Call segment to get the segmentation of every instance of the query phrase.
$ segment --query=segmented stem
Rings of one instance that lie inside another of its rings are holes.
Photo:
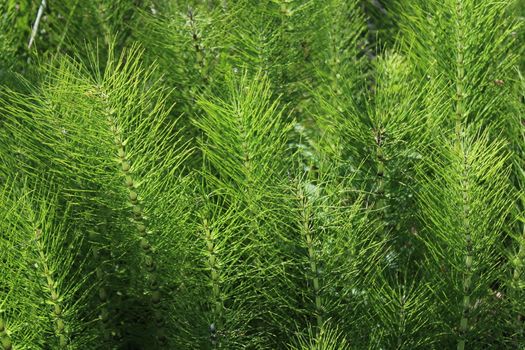
[[[216,251],[214,234],[210,228],[207,220],[204,218],[204,231],[207,248],[208,261],[207,261],[211,279],[212,287],[213,313],[213,322],[209,325],[210,336],[210,340],[214,348],[220,347],[220,340],[217,333],[222,329],[222,316],[223,304],[221,292],[220,277],[220,271]]]
[[[315,250],[315,246],[311,224],[312,209],[304,193],[300,190],[299,195],[299,199],[301,203],[301,217],[302,221],[301,234],[306,243],[308,251],[308,258],[310,265],[310,281],[313,288],[313,292],[315,304],[315,313],[317,324],[317,331],[321,331],[323,324],[323,312],[322,299],[320,291],[320,286],[319,271],[317,261],[317,255]]]
[[[46,252],[45,245],[42,239],[42,230],[38,228],[35,230],[37,255],[37,266],[39,266],[41,275],[44,279],[41,283],[41,285],[45,293],[48,297],[46,304],[52,305],[53,309],[51,313],[51,317],[53,320],[53,326],[57,343],[57,348],[62,349],[66,349],[68,345],[69,341],[67,334],[65,321],[63,317],[63,307],[61,300],[56,281],[54,278],[53,273],[48,264],[48,258]]]
[[[466,121],[467,114],[465,104],[465,73],[464,58],[465,46],[464,48],[465,37],[463,25],[464,21],[464,15],[463,0],[457,0],[456,5],[456,12],[457,16],[456,23],[457,38],[456,49],[456,105],[455,132],[457,145],[459,149],[459,144],[463,135],[463,125]]]
[[[384,152],[384,145],[385,131],[380,122],[374,131],[376,154],[376,188],[372,195],[375,199],[371,206],[378,211],[378,214],[384,229],[383,233],[386,237],[388,233],[388,228],[386,218],[386,210],[387,204],[385,198],[385,169],[386,171]]]
[[[161,297],[161,293],[158,273],[156,271],[156,266],[154,250],[148,237],[148,223],[144,218],[143,204],[137,192],[136,183],[132,173],[131,166],[116,117],[116,110],[109,108],[106,111],[107,121],[113,134],[118,156],[118,160],[120,168],[120,174],[125,178],[124,182],[128,192],[128,201],[132,208],[132,219],[138,232],[139,244],[141,248],[145,267],[145,276],[148,283],[145,292],[149,297],[149,302],[153,310],[153,318],[157,328],[155,335],[159,345],[165,346],[167,342],[167,337],[165,327],[165,321],[163,313],[160,307]]]
[[[466,334],[468,330],[469,315],[471,310],[472,279],[473,273],[472,269],[473,263],[473,252],[471,231],[470,222],[470,214],[471,214],[469,194],[469,167],[467,157],[464,149],[463,154],[463,176],[461,185],[462,187],[462,221],[464,230],[466,255],[465,256],[465,261],[463,283],[463,309],[460,323],[459,332],[460,332],[457,347],[458,350],[464,350],[466,342]]]
[[[190,28],[190,32],[196,57],[197,67],[198,71],[202,78],[204,83],[206,84],[208,80],[207,73],[206,75],[205,68],[206,64],[204,46],[203,46],[201,38],[198,33],[194,10],[190,7],[187,14]]]
[[[376,151],[377,167],[376,174],[377,180],[376,201],[377,209],[382,209],[385,207],[384,198],[384,184],[385,166],[385,162],[383,150],[384,137],[385,137],[383,128],[380,125],[375,132]],[[381,211],[383,214],[383,210]]]
[[[106,277],[106,273],[104,269],[102,255],[106,255],[104,249],[100,248],[99,236],[96,232],[92,231],[89,235],[90,242],[92,246],[92,258],[96,265],[95,271],[97,280],[100,284],[98,291],[98,297],[101,303],[99,316],[100,326],[104,339],[108,344],[111,339],[110,325],[109,327],[110,319],[110,312],[108,306],[108,302],[109,294],[105,285]]]
[[[463,144],[464,134],[464,126],[467,116],[465,104],[465,74],[464,55],[465,49],[464,44],[465,40],[464,25],[464,13],[463,0],[456,0],[456,32],[457,36],[456,51],[456,101],[455,138],[457,150],[462,152],[463,156],[463,178],[461,183],[463,200],[463,210],[462,217],[464,230],[466,250],[463,283],[463,309],[459,329],[459,336],[457,346],[457,350],[464,350],[466,343],[466,334],[468,330],[469,314],[471,310],[472,268],[473,261],[472,246],[472,240],[470,228],[470,219],[468,171],[468,165],[466,151]]]

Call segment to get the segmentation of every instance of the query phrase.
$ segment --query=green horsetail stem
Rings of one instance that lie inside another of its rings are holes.
[[[465,39],[465,35],[463,26],[464,18],[463,0],[456,0],[456,10],[457,18],[456,23],[457,27],[456,58],[456,107],[455,116],[456,114],[455,124],[456,142],[460,143],[463,133],[463,123],[466,121],[467,113],[465,105],[465,89],[464,85],[465,81],[465,66],[464,57],[465,49],[464,45]]]
[[[463,176],[461,185],[462,187],[462,208],[463,206],[462,216],[465,238],[465,245],[466,249],[465,256],[465,268],[463,280],[463,299],[462,312],[459,330],[460,333],[457,345],[457,350],[464,350],[466,343],[466,335],[468,330],[469,316],[471,309],[472,277],[473,253],[471,232],[470,223],[470,219],[469,180],[469,167],[467,161],[467,156],[464,149],[463,152]]]
[[[53,328],[55,333],[57,348],[60,349],[66,349],[69,342],[66,330],[65,322],[63,316],[63,309],[59,292],[56,288],[56,282],[52,273],[52,269],[49,268],[44,242],[42,242],[42,230],[38,228],[35,230],[37,254],[37,262],[41,269],[40,273],[44,279],[40,284],[44,291],[44,293],[48,295],[48,299],[45,303],[53,306],[50,319],[53,319]]]
[[[99,243],[98,238],[99,235],[96,232],[92,231],[89,234],[89,241],[93,248],[91,254],[96,266],[95,271],[95,275],[100,285],[98,292],[98,296],[100,303],[99,325],[103,335],[104,341],[109,342],[111,338],[111,333],[109,324],[110,320],[110,313],[108,307],[108,293],[105,286],[106,274],[103,268],[103,262],[104,260],[101,256],[101,250],[98,246]]]
[[[323,324],[323,311],[322,300],[320,290],[319,270],[317,264],[317,255],[315,251],[315,245],[310,224],[311,224],[311,218],[312,212],[308,200],[302,191],[299,194],[299,198],[302,208],[302,222],[301,233],[306,243],[308,252],[308,258],[310,265],[310,274],[312,290],[315,304],[315,311],[317,332],[321,331]]]
[[[456,13],[457,17],[456,22],[456,31],[457,35],[456,42],[456,99],[455,122],[455,132],[456,146],[458,151],[462,151],[464,157],[462,186],[463,196],[463,211],[462,216],[465,233],[465,240],[466,248],[463,284],[463,291],[464,295],[462,309],[462,313],[459,328],[459,335],[457,345],[457,350],[464,350],[466,343],[466,334],[468,330],[469,314],[471,308],[470,300],[472,272],[472,249],[471,234],[469,225],[468,186],[465,151],[462,146],[463,130],[463,124],[466,119],[465,96],[464,86],[465,78],[464,55],[465,48],[464,45],[465,38],[463,25],[464,17],[464,10],[462,0],[456,1]]]
[[[377,193],[380,198],[384,193],[384,180],[383,182],[385,172],[384,155],[383,153],[384,131],[380,126],[376,132],[376,150],[377,166],[377,170],[376,174],[378,179],[378,189]]]
[[[385,165],[384,148],[383,150],[384,143],[385,131],[381,125],[378,125],[377,129],[375,132],[376,161],[376,188],[375,195],[376,199],[375,203],[375,207],[380,210],[381,219],[384,221],[385,219],[385,209],[386,205],[385,200]]]
[[[204,65],[204,58],[203,49],[200,36],[196,27],[194,10],[190,7],[187,12],[188,21],[190,25],[190,30],[192,42],[195,50],[196,59],[197,63],[200,73],[202,73],[201,69]]]
[[[191,41],[193,45],[194,49],[195,56],[196,62],[196,67],[195,67],[198,71],[203,83],[206,84],[209,80],[208,73],[207,75],[206,68],[207,64],[206,59],[205,48],[203,44],[202,39],[199,33],[199,29],[197,26],[194,10],[190,7],[187,12],[188,23],[190,27]]]
[[[156,329],[155,337],[159,346],[166,346],[167,340],[164,315],[160,307],[160,303],[162,299],[154,254],[154,250],[148,238],[148,224],[145,220],[143,206],[136,188],[136,182],[133,176],[133,171],[123,139],[117,122],[115,109],[108,108],[106,111],[107,120],[114,137],[118,159],[117,161],[120,166],[121,174],[124,179],[123,185],[127,188],[128,194],[128,201],[132,208],[132,218],[138,233],[139,239],[139,245],[141,249],[145,267],[144,270],[145,276],[148,283],[145,292],[149,299],[149,303],[153,310],[153,318],[155,323]]]
[[[207,219],[205,219],[203,224],[206,243],[208,259],[207,263],[210,270],[210,274],[212,287],[212,301],[214,306],[213,311],[213,319],[212,326],[209,327],[210,335],[210,340],[214,348],[220,347],[220,339],[218,339],[218,335],[222,327],[222,317],[223,305],[221,291],[220,274],[220,270],[217,262],[217,258],[213,233],[210,228]]]
[[[463,1],[459,0],[456,3],[456,27],[457,39],[456,46],[456,110],[455,131],[456,145],[457,149],[462,151],[464,160],[463,169],[462,189],[463,193],[463,211],[462,216],[465,233],[465,240],[466,248],[463,284],[463,288],[464,298],[462,308],[462,312],[459,329],[459,336],[457,346],[457,350],[464,350],[466,345],[466,335],[468,330],[469,316],[471,309],[470,296],[471,292],[472,266],[472,247],[470,227],[470,214],[468,192],[468,166],[464,148],[462,146],[462,141],[464,132],[463,125],[467,118],[467,114],[465,104],[465,93],[464,89],[465,77],[464,48],[465,37],[463,25],[464,19]]]

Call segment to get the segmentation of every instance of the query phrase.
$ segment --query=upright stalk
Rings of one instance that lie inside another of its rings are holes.
[[[456,22],[456,33],[457,37],[456,48],[456,99],[455,122],[455,128],[456,144],[459,150],[460,144],[464,132],[463,125],[466,121],[465,94],[465,89],[464,85],[465,81],[464,48],[465,37],[463,25],[464,23],[464,15],[463,0],[456,0],[456,13],[457,17]]]
[[[399,321],[398,328],[397,343],[398,349],[402,349],[404,334],[406,334],[406,311],[405,298],[404,291],[402,291],[399,295]]]
[[[463,307],[459,330],[460,334],[457,345],[457,350],[465,350],[466,336],[468,329],[468,325],[471,308],[472,278],[473,253],[470,223],[469,186],[469,168],[466,151],[463,148],[463,173],[461,186],[462,190],[462,220],[464,231],[466,253],[463,277]]]
[[[206,84],[208,80],[205,70],[206,65],[204,47],[202,43],[202,38],[198,35],[197,27],[194,10],[190,7],[187,12],[188,20],[190,28],[191,38],[194,48],[197,65],[198,71],[203,80],[203,83]]]
[[[93,261],[96,265],[95,270],[95,274],[98,283],[100,283],[98,290],[98,297],[101,304],[100,306],[99,323],[103,338],[107,345],[111,342],[110,320],[110,313],[108,305],[109,293],[106,284],[107,279],[106,272],[104,268],[104,258],[107,254],[106,249],[102,247],[98,233],[91,231],[89,234],[89,238],[92,249],[91,253]]]
[[[322,299],[320,289],[320,284],[318,264],[317,262],[318,258],[315,249],[315,244],[311,225],[312,207],[305,193],[300,188],[298,197],[301,207],[301,220],[302,224],[301,229],[301,235],[306,244],[308,255],[308,259],[310,266],[309,277],[315,304],[316,330],[318,332],[322,329],[323,323],[323,314]]]
[[[381,216],[384,221],[385,195],[385,185],[384,181],[385,171],[385,162],[383,146],[385,134],[384,136],[385,129],[379,124],[375,132],[376,154],[376,160],[377,164],[376,173],[377,187],[375,193],[376,199],[375,203],[375,207],[381,211]]]
[[[214,349],[220,347],[220,340],[219,335],[222,330],[222,321],[223,299],[221,293],[220,268],[216,252],[214,232],[210,228],[208,221],[204,218],[204,232],[207,249],[207,254],[208,256],[207,263],[210,274],[212,290],[213,316],[213,320],[209,327],[210,335],[210,340]]]
[[[53,275],[53,271],[48,264],[48,257],[46,252],[46,248],[42,239],[42,230],[38,227],[35,231],[36,240],[37,264],[36,264],[40,269],[39,273],[43,279],[40,284],[46,296],[45,304],[53,307],[51,314],[51,318],[53,321],[53,326],[56,338],[56,342],[55,345],[57,349],[67,349],[69,341],[66,329],[66,325],[63,316],[63,306],[61,302],[61,296],[57,288],[57,282]]]
[[[462,193],[462,222],[464,230],[465,244],[465,261],[463,277],[463,301],[461,318],[459,328],[459,336],[457,346],[457,350],[464,350],[466,343],[466,337],[469,325],[469,316],[471,309],[471,293],[473,256],[472,251],[472,239],[470,229],[469,185],[469,176],[467,155],[464,143],[464,126],[467,116],[465,104],[465,78],[464,53],[465,49],[464,44],[465,40],[464,27],[464,15],[463,0],[456,0],[456,36],[456,94],[455,127],[455,138],[457,151],[462,153],[463,159],[463,171],[461,183]]]
[[[117,120],[116,111],[108,106],[105,111],[108,124],[113,134],[120,171],[120,175],[124,180],[124,184],[127,188],[128,196],[128,201],[132,209],[132,219],[137,231],[145,269],[145,274],[147,285],[144,292],[149,297],[149,303],[153,310],[153,319],[157,328],[155,335],[157,341],[160,346],[165,346],[167,342],[167,338],[163,313],[160,307],[161,297],[159,278],[156,268],[156,263],[153,249],[149,238],[148,223],[145,219],[144,214],[144,206],[137,192],[137,181],[134,177],[131,168],[131,163],[127,153],[123,135],[121,135],[121,130]]]

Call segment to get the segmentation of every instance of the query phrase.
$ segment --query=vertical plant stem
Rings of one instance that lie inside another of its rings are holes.
[[[384,130],[380,124],[375,132],[376,152],[377,168],[376,172],[377,182],[377,188],[375,193],[376,197],[376,208],[381,210],[381,215],[383,220],[385,219],[384,216],[385,201],[384,200],[385,191],[384,186],[385,164],[383,145],[384,139]]]
[[[153,310],[153,317],[156,327],[155,338],[160,346],[165,346],[167,342],[167,338],[165,326],[165,321],[163,313],[160,307],[161,297],[161,293],[158,273],[156,271],[156,265],[154,253],[150,240],[148,238],[148,223],[145,219],[143,209],[143,205],[137,192],[136,183],[131,170],[131,165],[117,120],[116,111],[108,107],[106,110],[107,121],[113,134],[120,167],[120,174],[125,180],[125,185],[128,191],[128,201],[132,208],[132,218],[138,233],[139,243],[142,253],[147,284],[144,291],[149,298],[149,303]]]
[[[250,146],[250,138],[248,132],[250,126],[246,124],[246,119],[238,118],[237,125],[241,139],[241,151],[242,163],[244,171],[244,181],[243,188],[244,196],[243,201],[247,209],[249,219],[248,230],[252,236],[251,240],[256,246],[260,245],[262,237],[257,237],[262,231],[261,229],[263,225],[260,216],[260,208],[261,204],[254,200],[257,196],[257,184],[253,177],[255,166]],[[255,295],[259,298],[265,298],[263,294],[265,281],[262,272],[266,270],[264,261],[261,257],[261,251],[256,249],[253,255],[253,264],[256,272],[255,283]],[[265,332],[265,320],[260,316],[258,316],[255,323],[260,332]]]
[[[99,15],[99,17],[97,23],[103,30],[104,36],[104,41],[105,45],[110,46],[111,44],[110,42],[113,32],[107,21],[104,17],[108,11],[104,5],[104,3],[88,2],[89,3],[91,7],[93,12]]]
[[[525,266],[525,218],[521,217],[521,235],[517,237],[518,243],[518,251],[513,261],[513,267],[514,269],[511,284],[511,297],[515,306],[515,314],[514,318],[517,342],[520,343],[525,335],[525,330],[523,326],[523,322],[525,315],[522,301],[524,296],[523,292],[525,288],[525,283],[523,279],[523,270]],[[518,212],[524,213],[525,209],[525,194],[523,194],[525,190],[525,148],[521,146],[517,152],[517,160],[516,164],[518,176],[517,187],[521,193],[518,205]],[[521,100],[525,102],[525,81],[521,73],[518,70],[518,75],[522,84],[521,87]],[[518,142],[522,145],[525,145],[525,128],[522,128],[519,137]],[[525,119],[521,117],[517,120],[525,127]]]
[[[464,230],[465,242],[465,249],[466,249],[464,270],[463,277],[463,307],[459,330],[459,337],[457,345],[457,350],[464,350],[466,343],[466,337],[468,329],[469,317],[471,309],[472,277],[473,253],[471,232],[470,223],[469,186],[469,166],[467,160],[467,154],[465,154],[465,150],[463,150],[463,176],[461,185],[463,194],[462,197],[462,221]]]
[[[205,66],[206,66],[204,49],[201,38],[198,33],[194,10],[190,7],[187,14],[189,23],[192,42],[194,47],[197,66],[199,73],[202,78],[204,83],[206,84],[208,80],[205,70]]]
[[[464,21],[464,15],[463,0],[456,0],[456,32],[457,36],[456,51],[456,88],[455,135],[458,149],[459,149],[461,140],[463,135],[463,125],[466,121],[465,94],[465,75],[464,56],[465,46],[464,48],[465,37],[463,25]]]
[[[468,182],[468,167],[466,151],[463,144],[464,132],[464,123],[466,123],[465,88],[464,44],[465,40],[464,25],[464,13],[463,0],[456,0],[456,36],[456,101],[455,138],[457,151],[462,153],[463,157],[463,176],[461,185],[463,194],[463,204],[462,221],[464,230],[465,244],[465,260],[463,282],[463,303],[462,312],[459,329],[459,336],[456,349],[461,350],[465,349],[471,305],[472,263],[473,263],[472,246],[472,239],[470,229],[470,213],[468,193],[469,193]]]
[[[293,13],[288,2],[280,1],[280,10],[279,14],[281,23],[279,25],[278,30],[276,33],[279,42],[284,46],[281,49],[285,51],[281,53],[283,56],[287,54],[286,50],[290,50],[294,45],[291,45],[292,39],[291,33],[293,29],[292,25],[291,20]],[[279,84],[282,84],[280,88],[285,89],[285,95],[291,95],[289,88],[286,83],[290,81],[289,70],[285,67],[287,66],[280,64],[277,72],[278,74]]]
[[[100,248],[99,235],[93,231],[89,233],[90,244],[92,245],[92,258],[96,266],[95,270],[95,274],[97,281],[100,285],[98,289],[98,297],[101,304],[100,306],[99,323],[102,335],[104,340],[108,345],[111,340],[110,321],[110,314],[108,306],[108,302],[109,294],[106,287],[106,273],[104,268],[102,255],[106,255],[105,249]]]
[[[61,304],[61,300],[56,281],[53,275],[53,273],[48,264],[48,258],[44,242],[42,242],[42,231],[38,227],[35,231],[36,238],[37,260],[37,264],[40,268],[40,273],[44,280],[40,283],[47,297],[46,304],[52,305],[53,309],[51,313],[51,318],[53,321],[54,330],[56,338],[56,348],[61,349],[67,349],[69,341],[66,331],[66,325],[63,316],[63,305]]]
[[[213,319],[210,325],[210,338],[213,348],[220,347],[220,340],[217,334],[222,331],[222,315],[223,305],[220,286],[220,274],[219,265],[217,260],[216,249],[214,239],[214,234],[210,228],[207,220],[205,218],[204,223],[204,230],[208,256],[208,267],[210,271],[210,275],[212,284]]]
[[[301,189],[299,193],[299,198],[301,205],[301,219],[302,221],[301,234],[306,244],[308,252],[308,258],[310,266],[310,283],[313,289],[312,289],[315,305],[316,327],[318,332],[322,329],[323,323],[323,314],[322,299],[320,289],[319,271],[317,261],[317,256],[315,250],[315,246],[311,224],[312,209],[311,205],[308,201],[307,197]]]

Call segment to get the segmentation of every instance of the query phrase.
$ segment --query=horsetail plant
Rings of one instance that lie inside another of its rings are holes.
[[[524,0],[263,0],[49,1],[39,16],[40,1],[5,0],[0,7],[0,349],[113,349],[117,350],[166,349],[522,349],[525,343],[524,264],[524,158],[523,17]],[[38,16],[38,30],[31,31]]]
[[[2,265],[2,271],[11,271],[13,279],[2,286],[2,335],[1,342],[4,349],[28,349],[47,344],[57,349],[67,349],[87,346],[93,339],[93,333],[89,331],[87,318],[90,314],[83,303],[86,302],[85,292],[90,290],[83,275],[88,273],[79,253],[81,236],[66,222],[70,209],[60,210],[60,204],[54,194],[39,193],[28,189],[24,186],[20,191],[6,190],[2,191],[2,244],[4,255]],[[7,183],[10,187],[17,182],[13,180]],[[58,211],[63,217],[57,216]]]
[[[52,109],[42,108],[36,103],[30,106],[42,117],[31,128],[43,130],[52,124],[54,135],[45,143],[56,150],[62,150],[61,154],[73,156],[63,159],[41,152],[38,167],[53,162],[61,165],[54,170],[61,172],[59,176],[82,180],[72,184],[68,190],[74,198],[85,190],[91,193],[87,206],[95,209],[100,206],[110,208],[110,219],[124,232],[119,236],[110,238],[111,244],[121,251],[113,251],[114,257],[123,255],[127,266],[121,266],[125,270],[115,271],[123,277],[135,268],[140,267],[136,272],[144,276],[146,280],[132,287],[146,292],[150,314],[148,318],[157,325],[158,341],[164,341],[166,337],[162,330],[165,322],[162,309],[160,308],[162,283],[157,274],[156,257],[158,251],[155,246],[162,244],[162,235],[154,236],[154,208],[148,205],[154,197],[158,202],[158,195],[176,189],[168,183],[175,181],[176,166],[184,156],[174,139],[173,124],[163,122],[169,109],[163,109],[162,100],[156,99],[160,91],[154,87],[143,91],[140,85],[141,70],[136,61],[114,60],[110,58],[103,75],[90,76],[86,70],[73,63],[63,62],[70,69],[63,68],[61,72],[68,72],[66,76],[56,77],[62,85],[49,86],[45,101],[59,101],[55,108],[64,113],[59,120]],[[13,133],[25,125],[26,120],[14,118],[10,121]],[[88,151],[83,158],[74,157],[71,147],[80,147]],[[155,120],[155,124],[146,123],[138,118],[148,115]],[[32,143],[30,147],[42,147],[40,143]],[[170,154],[175,155],[166,159],[158,158]],[[111,210],[111,203],[121,203]],[[68,114],[73,108],[77,109],[76,114]],[[107,302],[105,295],[100,302]],[[77,88],[73,87],[70,83],[77,83]],[[84,108],[79,114],[78,106]],[[81,81],[82,90],[77,89]],[[10,111],[17,106],[9,106]],[[134,298],[131,294],[124,298]],[[118,294],[125,293],[117,289]],[[130,243],[135,242],[135,249]],[[148,138],[155,141],[146,142]],[[128,104],[120,104],[127,100]]]
[[[283,228],[279,226],[279,200],[283,197],[281,189],[284,176],[286,139],[291,126],[282,120],[282,112],[279,108],[277,101],[270,101],[270,86],[266,77],[260,73],[252,77],[246,72],[240,73],[230,70],[225,73],[225,80],[228,84],[225,92],[212,97],[202,98],[199,103],[205,114],[194,122],[204,133],[201,146],[208,170],[204,175],[207,186],[228,206],[241,208],[244,217],[242,227],[245,232],[244,243],[250,250],[251,254],[246,253],[243,258],[253,269],[249,276],[254,300],[260,300],[251,307],[258,317],[254,322],[261,328],[266,321],[263,317],[264,311],[260,308],[265,305],[267,282],[279,283],[275,264],[277,252],[275,245],[281,238]]]
[[[380,262],[384,242],[377,235],[377,223],[362,210],[364,199],[362,195],[346,191],[345,187],[352,182],[351,174],[344,177],[331,176],[330,172],[324,173],[325,169],[319,169],[319,174],[313,175],[309,172],[300,172],[290,185],[289,194],[292,214],[295,219],[291,227],[290,243],[295,249],[288,249],[289,283],[295,283],[295,292],[282,293],[282,308],[295,315],[292,320],[282,319],[286,328],[306,329],[321,337],[325,329],[337,326],[343,334],[341,339],[360,346],[367,343],[365,338],[352,325],[356,322],[369,322],[363,309],[369,292],[367,286],[374,278],[375,271],[369,267]]]
[[[490,334],[501,341],[505,338],[497,334],[498,329],[490,329],[489,323],[483,320],[506,318],[506,312],[500,309],[501,305],[499,286],[503,277],[497,267],[500,257],[504,249],[499,238],[506,215],[510,209],[510,199],[505,195],[509,189],[507,181],[508,172],[504,167],[508,157],[503,150],[504,143],[490,144],[486,135],[481,134],[478,140],[471,136],[460,141],[459,145],[454,141],[444,141],[442,146],[435,150],[438,156],[428,164],[432,172],[432,180],[428,179],[420,194],[420,199],[423,206],[423,216],[427,229],[424,239],[430,254],[428,263],[429,275],[432,279],[436,296],[440,295],[442,301],[437,311],[442,314],[443,322],[447,323],[450,330],[443,335],[445,343],[451,345],[455,342],[458,350],[472,346],[480,346],[489,340],[482,335]]]

